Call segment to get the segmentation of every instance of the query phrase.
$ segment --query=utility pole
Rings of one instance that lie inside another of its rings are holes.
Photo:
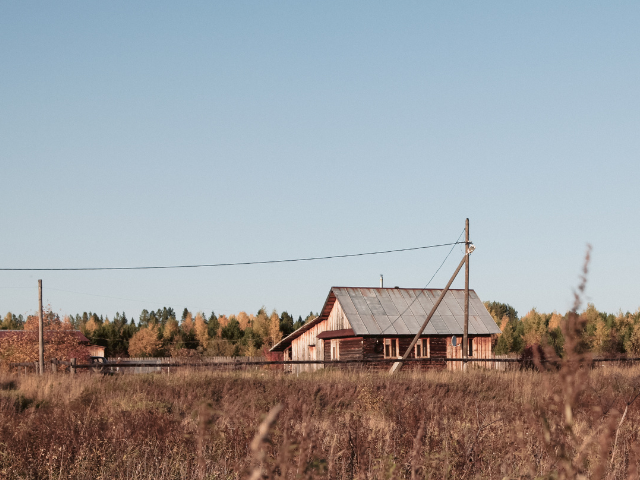
[[[39,306],[39,372],[42,376],[44,372],[44,347],[43,330],[44,332],[43,323],[43,317],[42,294],[42,281],[41,278],[38,282]]]
[[[463,362],[463,371],[466,371],[467,367],[468,349],[468,333],[469,311],[469,269],[470,255],[468,255],[470,246],[469,235],[469,219],[467,218],[465,222],[465,260],[466,258],[465,267],[465,291],[464,314],[464,319],[463,342],[462,346],[463,350],[462,354]]]
[[[422,326],[403,355],[402,359],[406,360],[409,356],[415,345],[419,339],[432,317],[435,313],[455,279],[465,263],[465,259],[471,252],[467,252],[457,267],[455,271],[432,308]],[[388,373],[393,374],[401,368],[404,362],[395,362]]]

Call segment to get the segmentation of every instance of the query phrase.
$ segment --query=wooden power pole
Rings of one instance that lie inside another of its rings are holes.
[[[443,300],[450,287],[465,263],[466,259],[470,253],[468,251],[460,262],[452,276],[433,306],[421,328],[414,337],[411,343],[402,357],[402,360],[406,360],[409,356],[415,345],[424,331],[429,322]],[[392,374],[396,373],[402,366],[403,362],[395,362],[388,373]],[[423,290],[420,294],[424,293],[424,290]]]
[[[42,376],[44,372],[44,340],[43,336],[44,332],[43,321],[42,291],[42,282],[41,278],[38,282],[39,306],[39,368],[39,372]]]
[[[463,348],[463,371],[466,371],[468,354],[469,353],[468,346],[468,333],[469,311],[469,265],[470,259],[469,250],[470,246],[469,233],[469,219],[467,218],[465,222],[465,275],[465,289],[464,312],[464,324],[462,348]]]

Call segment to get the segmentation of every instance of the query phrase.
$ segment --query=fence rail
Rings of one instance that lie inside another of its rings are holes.
[[[104,359],[108,362],[129,363],[142,363],[150,365],[161,364],[170,364],[183,362],[203,364],[211,364],[232,362],[233,363],[260,362],[267,361],[267,358],[262,356],[250,357],[214,356],[216,357],[129,357],[107,357]]]
[[[128,369],[134,369],[132,373],[139,373],[170,372],[170,368],[212,368],[241,369],[245,367],[309,365],[335,366],[340,365],[364,365],[404,363],[418,363],[426,365],[443,364],[450,362],[480,363],[483,367],[500,370],[506,370],[509,364],[534,365],[533,359],[527,358],[516,358],[496,355],[494,359],[471,358],[467,359],[438,357],[427,358],[387,359],[320,360],[278,360],[270,361],[262,357],[211,357],[200,359],[163,357],[153,358],[110,358],[103,362],[78,364],[75,359],[64,361],[54,359],[45,363],[45,368],[49,368],[52,373],[56,373],[58,366],[68,366],[71,373],[75,373],[76,369],[91,369],[98,372],[106,373],[123,372]],[[640,362],[640,357],[617,357],[612,358],[593,358],[584,362],[590,362],[593,367],[601,363],[614,362],[627,363]],[[38,372],[38,362],[23,362],[21,363],[10,363],[9,366],[27,369],[33,368]],[[553,360],[540,359],[539,364],[554,363]]]

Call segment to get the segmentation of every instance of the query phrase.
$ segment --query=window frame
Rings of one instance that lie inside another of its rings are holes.
[[[335,360],[340,360],[340,350],[339,346],[340,344],[338,339],[332,339],[330,342],[330,358],[332,361]]]
[[[414,358],[430,358],[430,345],[429,338],[420,338],[414,347]],[[421,355],[418,355],[418,347],[420,347]]]
[[[399,338],[384,338],[383,343],[384,349],[383,347],[383,352],[384,358],[400,358],[399,351]],[[393,354],[395,350],[395,356]]]

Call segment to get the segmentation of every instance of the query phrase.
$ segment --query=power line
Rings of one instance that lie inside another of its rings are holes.
[[[201,268],[228,267],[266,264],[289,263],[296,262],[325,260],[395,253],[420,250],[448,246],[454,246],[463,242],[456,241],[456,242],[398,249],[360,253],[326,256],[288,259],[227,263],[185,265],[157,266],[119,267],[92,267],[62,268],[0,268],[0,271],[93,271],[136,270],[169,269]]]
[[[400,315],[400,317],[405,314],[418,299],[425,291],[440,270],[442,268],[454,249],[456,244],[466,243],[459,241],[463,234],[464,234],[465,230],[463,229],[456,242],[452,244],[451,243],[452,247],[443,261],[437,269],[431,278],[422,290],[415,297],[412,301],[407,307]]]

